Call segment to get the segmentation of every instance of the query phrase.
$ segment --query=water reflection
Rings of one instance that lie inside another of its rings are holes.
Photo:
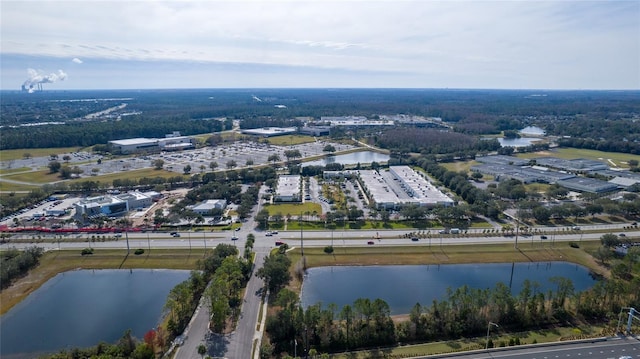
[[[121,337],[125,330],[130,329],[135,337],[142,338],[146,332],[158,324],[169,291],[176,285],[189,277],[189,271],[177,270],[79,270],[59,274],[47,282],[0,318],[0,327],[2,331],[0,338],[0,355],[4,358],[34,358],[40,353],[55,352],[63,348],[84,347],[92,346],[101,341],[114,342]]]
[[[424,305],[430,305],[432,301],[446,298],[447,288],[453,289],[466,285],[470,287],[483,289],[492,288],[499,282],[510,286],[514,294],[520,293],[525,279],[539,283],[542,293],[555,288],[549,279],[555,277],[565,277],[571,279],[577,292],[592,287],[595,281],[590,275],[587,268],[569,262],[535,262],[530,263],[463,264],[455,265],[418,265],[396,266],[353,266],[312,268],[308,270],[304,280],[301,296],[301,301],[305,307],[320,302],[324,304],[334,303],[340,308],[347,304],[351,305],[357,298],[383,299],[390,305],[392,314],[402,314],[409,313],[412,307],[418,302]]]

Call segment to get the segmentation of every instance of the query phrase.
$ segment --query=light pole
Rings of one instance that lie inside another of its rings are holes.
[[[491,326],[494,326],[498,328],[499,326],[498,324],[491,322],[489,322],[487,328],[486,342],[485,349],[486,350],[488,349],[489,335]]]

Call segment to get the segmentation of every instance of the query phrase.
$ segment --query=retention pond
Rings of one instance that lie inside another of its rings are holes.
[[[309,269],[304,279],[301,295],[301,300],[304,307],[318,303],[323,305],[336,304],[339,310],[346,305],[352,305],[357,298],[382,299],[389,304],[392,315],[407,314],[416,303],[430,306],[433,300],[446,299],[448,288],[455,289],[466,285],[472,288],[486,289],[495,287],[497,283],[501,282],[510,287],[513,294],[517,295],[521,290],[526,279],[539,285],[538,290],[544,293],[556,289],[556,285],[550,280],[555,277],[563,277],[571,280],[576,292],[590,288],[595,282],[588,269],[582,266],[567,262],[535,262],[531,263],[456,264],[446,265],[418,265],[322,267]]]
[[[101,342],[114,343],[130,328],[134,337],[142,339],[146,332],[156,327],[162,316],[163,307],[172,288],[189,277],[190,272],[185,270],[78,270],[59,274],[47,282],[0,318],[0,358],[33,358],[41,354],[56,352],[62,349],[93,346]]]

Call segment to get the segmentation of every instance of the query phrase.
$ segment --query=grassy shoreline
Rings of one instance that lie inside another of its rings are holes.
[[[79,250],[71,250],[49,251],[40,259],[40,264],[25,276],[19,279],[10,286],[0,292],[0,315],[4,314],[34,291],[56,275],[63,272],[80,269],[175,269],[192,270],[197,268],[196,261],[203,258],[204,250],[200,249],[188,250],[168,250],[152,249],[151,253],[147,253],[137,256],[132,253],[127,257],[126,250],[96,249],[93,255],[82,256]]]
[[[305,268],[324,266],[357,265],[447,264],[554,261],[567,261],[585,266],[595,274],[608,277],[608,270],[599,265],[586,251],[597,248],[598,241],[583,241],[580,249],[572,248],[563,242],[553,247],[529,247],[524,245],[518,250],[514,249],[512,244],[484,244],[445,246],[361,247],[334,247],[334,254],[325,254],[322,248],[305,248]],[[27,296],[57,274],[70,270],[83,269],[183,269],[192,270],[197,268],[197,261],[203,257],[204,249],[195,249],[191,251],[184,249],[153,249],[148,253],[138,256],[132,254],[127,257],[125,249],[97,249],[92,256],[81,256],[80,250],[63,250],[46,252],[40,261],[40,265],[0,293],[0,315],[5,313]],[[302,268],[300,250],[293,247],[289,254],[294,264],[291,269],[293,278],[290,288],[299,293],[302,283],[296,272]]]

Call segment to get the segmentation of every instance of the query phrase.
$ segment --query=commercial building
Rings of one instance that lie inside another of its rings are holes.
[[[126,201],[129,208],[133,210],[138,209],[149,207],[153,204],[153,199],[149,196],[145,194],[138,191],[133,191],[117,195],[116,197],[121,200]]]
[[[209,199],[211,200],[206,200],[191,208],[194,212],[203,216],[210,216],[214,210],[221,210],[221,211],[225,209],[227,205],[227,201],[224,199]]]
[[[116,150],[123,154],[137,153],[144,152],[157,152],[160,148],[157,139],[145,138],[130,138],[132,139],[113,140],[108,143]]]
[[[569,179],[556,181],[558,182],[556,183],[568,189],[577,191],[581,192],[596,193],[603,193],[617,190],[619,188],[616,184],[592,178],[584,177],[575,177]]]
[[[126,154],[147,152],[170,151],[189,149],[195,148],[195,139],[188,136],[177,136],[175,133],[161,139],[151,138],[137,138],[109,141],[109,144],[115,149],[121,153]]]
[[[74,217],[79,220],[84,220],[106,216],[107,217],[115,217],[122,216],[128,212],[129,208],[126,201],[114,196],[108,195],[102,196],[88,197],[81,200],[74,204],[75,212]]]
[[[153,201],[159,197],[159,193],[155,192],[144,193],[137,191],[132,191],[126,193],[115,195],[106,195],[84,198],[74,204],[75,213],[74,218],[81,220],[95,218],[103,216],[110,217],[116,217],[125,215],[129,210],[146,208],[152,205]]]
[[[601,170],[606,170],[610,167],[605,163],[600,161],[577,158],[579,159],[564,159],[552,157],[541,157],[535,159],[537,164],[551,168],[565,171],[576,172],[589,172]]]
[[[299,129],[299,133],[302,134],[313,136],[320,136],[329,135],[330,133],[330,126],[305,126]]]
[[[283,175],[279,176],[275,194],[274,197],[274,201],[283,202],[292,202],[301,201],[301,176],[297,175]]]
[[[414,204],[420,206],[450,206],[454,204],[453,200],[434,186],[423,174],[418,172],[407,166],[391,166],[387,171],[365,170],[357,171],[359,181],[362,187],[369,198],[370,202],[373,202],[378,209],[398,209],[409,204]]]
[[[271,137],[284,135],[296,133],[297,129],[294,127],[281,128],[279,127],[266,127],[265,128],[245,129],[241,130],[242,134],[254,135],[264,137]]]

